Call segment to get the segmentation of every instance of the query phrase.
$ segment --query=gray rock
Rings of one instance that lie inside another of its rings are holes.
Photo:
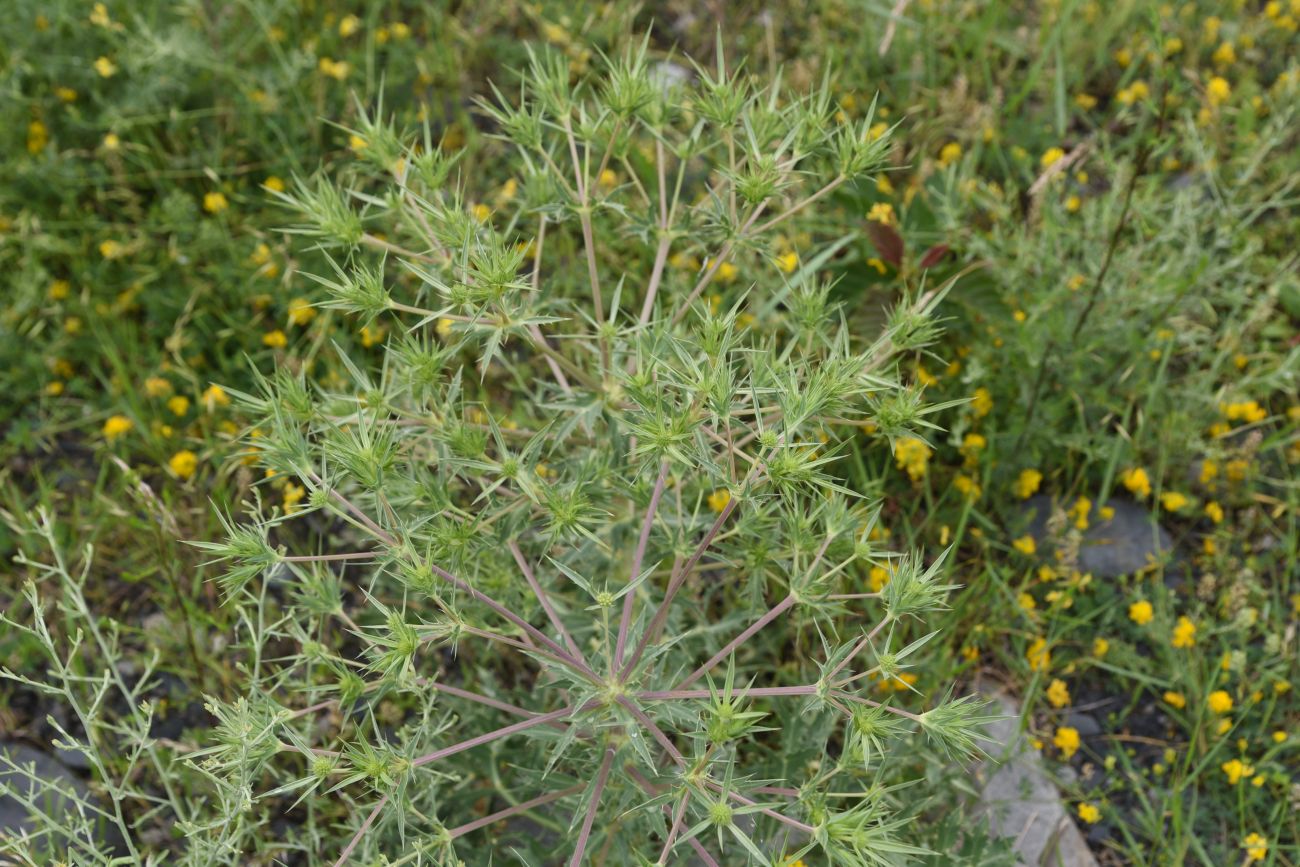
[[[14,794],[30,799],[34,797],[41,810],[51,816],[63,816],[78,812],[76,801],[99,805],[100,800],[83,780],[52,756],[31,747],[17,743],[0,743],[0,839],[43,831],[41,816],[30,813]],[[107,843],[110,849],[120,849],[122,841],[117,831],[101,821],[92,825],[95,842]],[[24,770],[15,770],[14,764]]]
[[[0,752],[16,765],[26,768],[30,765],[33,774],[40,783],[11,768],[8,762],[0,759],[0,792],[0,834],[36,830],[38,823],[18,800],[10,795],[10,790],[30,797],[35,791],[49,792],[49,806],[45,808],[52,813],[65,811],[70,805],[67,798],[55,789],[71,790],[79,797],[88,800],[92,797],[88,786],[69,769],[49,755],[22,744],[7,743],[0,746]]]
[[[1095,717],[1088,713],[1071,712],[1066,717],[1065,724],[1077,730],[1081,737],[1087,738],[1100,734],[1101,726]]]
[[[1097,867],[1097,862],[1061,800],[1056,787],[1047,775],[1039,756],[1019,730],[1020,708],[1015,700],[1001,692],[989,696],[1007,717],[989,726],[986,731],[988,738],[981,744],[992,760],[976,767],[975,774],[981,797],[977,813],[987,819],[992,835],[1011,839],[1020,863],[1029,867]]]
[[[1101,520],[1097,505],[1091,511],[1089,526],[1083,533],[1079,549],[1078,566],[1081,571],[1099,578],[1111,578],[1128,575],[1162,561],[1174,549],[1171,536],[1144,507],[1127,500],[1111,499],[1105,504],[1115,511],[1110,520]],[[1041,550],[1049,550],[1054,542],[1049,538],[1048,523],[1051,517],[1052,501],[1048,495],[1038,495],[1027,500],[1024,507],[1031,520],[1028,530]]]

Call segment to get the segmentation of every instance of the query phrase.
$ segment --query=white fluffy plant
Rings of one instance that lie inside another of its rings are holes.
[[[823,274],[847,240],[835,240],[834,192],[882,171],[890,142],[871,119],[841,124],[826,86],[799,97],[718,63],[677,87],[648,60],[644,42],[588,81],[573,83],[567,63],[538,54],[511,93],[481,107],[501,146],[491,170],[517,189],[487,215],[452,178],[453,160],[425,136],[414,146],[378,116],[351,129],[362,163],[345,192],[328,180],[301,182],[283,198],[299,215],[293,228],[330,256],[319,302],[388,335],[381,365],[347,361],[354,382],[335,392],[283,371],[241,401],[250,421],[249,451],[269,471],[308,487],[307,501],[289,514],[255,508],[209,549],[228,566],[220,582],[251,628],[248,698],[209,706],[221,722],[213,745],[193,760],[247,812],[260,803],[311,811],[314,861],[338,864],[543,864],[784,863],[810,852],[839,865],[897,864],[923,854],[911,824],[917,812],[894,792],[920,740],[961,758],[976,754],[983,705],[966,699],[896,700],[876,689],[924,660],[925,618],[944,604],[943,565],[872,550],[873,503],[845,488],[836,471],[842,441],[870,422],[889,438],[917,434],[934,408],[894,380],[895,365],[934,340],[937,290],[904,298],[878,335],[852,334]],[[863,592],[865,571],[887,559],[893,577],[880,593]],[[830,239],[792,253],[794,236]]]

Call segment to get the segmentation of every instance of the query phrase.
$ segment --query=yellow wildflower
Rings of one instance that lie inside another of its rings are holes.
[[[1012,541],[1012,544],[1015,549],[1027,556],[1033,556],[1036,552],[1036,544],[1034,538],[1028,534]]]
[[[706,500],[711,510],[721,513],[731,501],[731,496],[730,491],[726,488],[719,488],[710,494]]]
[[[318,63],[318,69],[323,75],[334,78],[336,80],[341,81],[347,77],[351,69],[350,64],[345,61],[336,61],[328,57],[321,57]]]
[[[899,469],[905,470],[913,481],[918,481],[926,475],[928,462],[933,450],[922,440],[915,437],[902,437],[895,445],[895,459]]]
[[[1080,747],[1081,739],[1076,728],[1066,726],[1061,726],[1056,731],[1053,739],[1053,743],[1061,753],[1063,759],[1069,760]]]
[[[1101,658],[1105,657],[1109,650],[1109,643],[1107,639],[1100,637],[1094,639],[1092,651],[1094,656]]]
[[[1043,671],[1049,669],[1051,662],[1051,654],[1045,638],[1037,637],[1026,650],[1026,659],[1032,671]]]
[[[93,65],[95,70],[101,77],[106,78],[112,77],[118,70],[117,66],[108,58],[104,56],[100,56],[95,60]]]
[[[1018,595],[1018,603],[1021,608],[1026,611],[1033,611],[1036,607],[1036,602],[1031,593],[1023,592]]]
[[[1233,700],[1229,693],[1224,690],[1217,690],[1210,693],[1207,699],[1207,705],[1212,712],[1218,714],[1225,714],[1231,711],[1234,705]]]
[[[175,453],[169,460],[169,466],[173,473],[183,479],[188,479],[193,476],[197,468],[198,460],[194,452],[187,450],[182,450]]]
[[[1140,626],[1148,624],[1154,617],[1153,607],[1149,601],[1141,600],[1131,604],[1128,611],[1128,615],[1131,621]]]
[[[1253,774],[1254,768],[1250,765],[1237,758],[1234,758],[1221,764],[1221,769],[1227,777],[1230,785],[1236,785],[1244,777],[1248,777]]]
[[[973,412],[977,418],[982,418],[988,415],[991,411],[994,404],[990,393],[986,387],[979,387],[975,391],[972,397],[971,406]]]
[[[962,152],[962,148],[960,144],[956,142],[949,142],[942,147],[938,156],[938,162],[940,166],[945,168],[958,160],[961,156]]]
[[[1166,691],[1163,695],[1163,700],[1171,706],[1177,709],[1183,709],[1186,705],[1186,698],[1182,693],[1175,691]]]
[[[263,187],[274,192],[283,192],[286,188],[285,182],[279,176],[271,175],[265,178],[263,182]]]
[[[1176,512],[1187,506],[1190,501],[1184,494],[1173,491],[1161,492],[1160,499],[1162,508],[1167,511]]]
[[[1136,498],[1143,499],[1151,494],[1151,483],[1146,471],[1140,467],[1126,469],[1121,476],[1122,483]]]
[[[1231,86],[1225,79],[1219,76],[1215,76],[1206,84],[1206,98],[1210,105],[1216,107],[1227,101],[1231,95]]]
[[[29,123],[28,128],[26,145],[29,153],[34,155],[40,153],[46,146],[48,142],[48,130],[44,123],[39,120],[34,120]]]
[[[297,510],[298,505],[305,495],[305,488],[292,482],[286,482],[283,491],[283,501],[286,514],[290,514]]]
[[[107,419],[103,425],[102,432],[105,438],[111,442],[128,432],[134,427],[133,422],[125,416],[121,415],[114,415]]]
[[[870,209],[867,215],[868,221],[877,222],[887,225],[892,224],[897,221],[893,206],[890,202],[876,202]]]
[[[149,397],[156,398],[164,396],[170,393],[172,387],[169,381],[162,377],[150,377],[145,379],[144,384],[144,390]]]
[[[167,408],[175,415],[179,417],[185,415],[188,411],[190,403],[189,398],[182,395],[175,395],[168,400],[166,404]]]
[[[212,384],[202,393],[201,400],[208,412],[214,412],[217,407],[229,405],[230,399],[222,387],[216,384]]]
[[[869,574],[869,582],[872,593],[879,593],[890,580],[890,575],[887,569],[878,565],[872,567]]]
[[[1071,698],[1068,688],[1064,681],[1059,679],[1053,679],[1048,687],[1046,691],[1046,696],[1053,707],[1062,708],[1070,704]]]
[[[296,297],[289,302],[288,307],[288,316],[291,324],[299,326],[305,325],[311,322],[316,316],[316,311],[307,299],[302,297]]]
[[[1020,499],[1026,499],[1036,493],[1043,478],[1042,473],[1036,469],[1023,469],[1018,477],[1014,486],[1014,492]]]
[[[339,35],[345,38],[352,36],[361,28],[361,20],[354,14],[348,14],[341,19],[338,28]]]
[[[798,267],[799,259],[798,254],[792,251],[777,256],[776,262],[777,266],[783,273],[791,273]]]
[[[262,342],[265,346],[273,348],[284,348],[287,344],[287,338],[284,332],[278,328],[267,333],[262,336]]]
[[[1088,824],[1094,824],[1101,820],[1101,812],[1096,806],[1090,803],[1084,802],[1078,805],[1077,814],[1081,820]]]
[[[226,210],[229,206],[228,200],[222,192],[213,192],[205,193],[203,201],[203,209],[209,213],[213,214],[217,214]]]
[[[1054,146],[1045,151],[1040,160],[1041,167],[1045,169],[1050,167],[1065,156],[1065,152],[1062,148]]]
[[[1267,857],[1268,844],[1266,838],[1259,834],[1252,832],[1243,839],[1241,844],[1246,853],[1246,858],[1247,862],[1263,861]]]
[[[1171,638],[1171,644],[1174,648],[1185,649],[1194,646],[1197,627],[1187,616],[1180,616],[1174,628]]]

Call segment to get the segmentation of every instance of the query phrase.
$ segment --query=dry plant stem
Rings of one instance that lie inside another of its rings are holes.
[[[633,767],[629,765],[623,768],[627,775],[635,781],[642,790],[653,797],[659,794],[660,790]],[[718,863],[709,853],[696,838],[690,838],[687,842],[705,864],[709,867],[719,867]],[[671,817],[672,813],[671,807],[666,804],[660,809]]]
[[[675,686],[677,690],[682,690],[706,674],[755,634],[782,614],[798,601],[792,592],[720,650],[712,657]]]
[[[586,787],[582,783],[571,787],[545,794],[451,829],[448,834],[451,839],[456,839],[510,817],[527,812],[540,806],[580,793]]]
[[[649,537],[660,500],[665,490],[669,467],[669,462],[665,460],[661,462],[660,469],[652,495],[644,516],[640,534],[631,565],[629,581],[635,581],[641,572]],[[623,664],[623,658],[635,603],[635,592],[628,592],[624,598],[614,658],[611,668],[611,674]]]
[[[818,684],[806,684],[804,685],[777,687],[752,687],[733,690],[726,694],[735,698],[781,697],[801,696],[815,694],[819,688]],[[650,701],[706,699],[713,697],[717,691],[705,689],[679,689],[656,691],[643,691],[636,694],[637,699]]]
[[[362,560],[375,560],[379,555],[374,552],[353,552],[325,555],[306,555],[284,556],[280,558],[283,562],[305,563]]]
[[[667,857],[673,846],[681,827],[689,797],[689,792],[684,792],[673,815],[673,821],[657,863],[667,864]]]
[[[367,246],[390,253],[404,258],[408,258],[428,264],[442,264],[439,259],[407,249],[369,234],[364,234],[360,241]]]
[[[516,542],[511,540],[508,547],[531,589],[548,617],[574,658],[585,662],[585,658],[553,606],[548,596],[540,585],[533,570],[526,561]]]
[[[599,685],[601,681],[583,661],[572,656],[558,644],[505,606],[456,577],[437,566],[432,564],[431,569],[438,577],[469,594],[518,627],[547,648],[561,660],[580,672]]]
[[[843,174],[838,176],[819,190],[780,214],[771,218],[754,230],[754,234],[762,234],[769,230],[830,193],[848,180]]]
[[[333,867],[342,867],[346,862],[362,838],[369,829],[390,798],[386,793],[377,803],[335,862]]]
[[[623,681],[640,660],[650,642],[654,640],[665,624],[673,599],[688,575],[692,572],[696,563],[712,542],[738,503],[738,498],[733,497],[722,510],[706,535],[689,559],[671,578],[663,600],[637,646],[632,656],[625,665],[619,676]]]
[[[717,256],[713,258],[708,267],[700,278],[691,292],[678,308],[671,320],[671,324],[676,325],[685,315],[711,281],[721,266],[728,259],[735,242],[735,238],[730,238],[723,245]],[[766,202],[759,204],[737,234],[737,237],[743,236],[765,209]]]
[[[590,205],[584,164],[578,153],[577,145],[570,120],[566,117],[564,123],[571,158],[573,162],[579,205],[578,210],[583,238],[592,297],[594,318],[597,323],[603,322],[604,318],[603,300],[598,273],[595,245],[590,213]],[[602,335],[599,339],[602,372],[608,369],[609,354],[607,341]]]
[[[599,770],[595,784],[573,855],[569,863],[570,867],[576,867],[581,864],[604,789],[607,783],[612,763],[617,750],[611,745],[607,749]]]
[[[411,767],[418,767],[435,762],[450,756],[538,726],[561,720],[575,712],[573,706],[567,706],[558,710],[527,719],[474,737],[424,755],[412,760]],[[583,708],[591,707],[593,701]]]
[[[836,674],[849,664],[875,637],[884,627],[889,621],[888,617],[880,621],[851,651],[844,659],[840,661],[832,671],[826,676],[826,680],[833,678]]]

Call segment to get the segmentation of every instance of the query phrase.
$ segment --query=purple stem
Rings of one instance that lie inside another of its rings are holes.
[[[879,622],[825,678],[828,681],[832,678],[866,647],[886,624],[889,621],[886,619]]]
[[[632,561],[630,580],[635,581],[640,574],[650,534],[659,502],[665,490],[669,464],[665,459],[661,464],[654,490],[643,520],[639,539]],[[634,607],[635,591],[630,591],[625,596],[617,639],[615,655],[611,673],[623,664],[623,659]]]
[[[515,541],[511,540],[508,546],[516,562],[549,619],[560,635],[574,657],[581,660],[584,658],[537,579],[533,570],[524,558],[522,553]]]
[[[577,793],[586,788],[582,783],[565,789],[545,794],[457,827],[448,832],[451,839],[455,839],[502,820]]]
[[[438,577],[469,594],[515,625],[550,649],[559,658],[598,684],[600,680],[584,662],[571,656],[566,650],[505,606],[474,588],[467,583],[434,564],[431,569]]]
[[[384,795],[372,810],[334,864],[333,867],[342,867],[346,862],[362,838],[369,829],[389,799],[389,795]]]
[[[607,749],[603,762],[600,767],[590,801],[569,867],[578,867],[582,861],[603,791],[608,779],[612,763],[616,753],[616,749],[612,746]]]
[[[815,694],[818,688],[817,684],[776,687],[750,687],[731,691],[727,694],[735,698],[782,697],[798,696]],[[713,691],[702,689],[693,690],[676,689],[660,691],[646,691],[637,693],[636,698],[649,701],[668,700],[683,700],[709,698],[717,693]]]
[[[698,680],[731,654],[735,650],[755,634],[794,605],[797,600],[795,595],[791,593],[720,650],[706,662],[689,675],[676,686],[676,690],[681,690]]]
[[[556,711],[534,717],[463,741],[414,759],[411,763],[411,767],[418,767],[526,730],[530,728],[560,720],[572,714],[575,708],[567,706]]]
[[[673,598],[704,552],[710,545],[738,503],[738,498],[732,497],[720,513],[712,526],[690,557],[671,578],[664,597],[651,622],[639,642],[633,654],[620,673],[620,679],[626,679],[629,673],[637,664],[650,642],[655,639],[665,624]]]

